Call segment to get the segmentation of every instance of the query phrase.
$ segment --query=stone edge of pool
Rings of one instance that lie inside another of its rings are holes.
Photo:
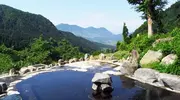
[[[64,70],[66,69],[60,69],[60,66],[53,66],[53,67],[40,70],[41,71],[36,71],[22,75],[21,78],[10,83],[9,84],[7,91],[7,93],[5,94],[1,94],[0,97],[3,97],[7,95],[7,96],[12,95],[17,95],[21,94],[17,91],[15,86],[22,81],[32,77],[39,74],[49,72],[51,72]],[[160,88],[173,92],[178,93],[180,93],[180,91],[176,90],[173,90],[167,87],[163,86],[158,86],[155,84],[139,79],[135,77],[133,76],[135,75],[124,75],[127,77],[132,79],[136,81],[138,81],[142,83],[146,84]],[[91,62],[99,62],[108,63],[114,66],[114,65],[117,66],[121,66],[122,64],[123,63],[119,63],[111,61],[103,61],[98,60],[94,61],[88,61]],[[119,73],[111,71],[104,73],[107,74],[118,76],[123,75],[123,74],[119,72]],[[86,61],[83,61],[79,62],[71,63],[70,66],[72,66],[74,63],[76,66],[76,63],[80,63],[83,64],[84,62],[88,62]],[[76,69],[78,70],[72,70],[74,71],[85,72],[88,70],[79,69],[81,70]],[[11,76],[6,76],[6,75],[2,77],[0,77],[0,79],[3,78],[9,77]],[[70,65],[69,64],[64,65],[66,66]],[[173,76],[172,74],[171,76]]]

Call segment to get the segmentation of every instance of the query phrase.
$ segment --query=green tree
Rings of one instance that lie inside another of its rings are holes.
[[[153,21],[155,21],[159,24],[162,24],[158,22],[160,21],[158,17],[159,17],[159,15],[163,8],[167,3],[167,0],[126,0],[130,3],[129,4],[135,5],[135,7],[136,11],[141,12],[143,12],[143,18],[146,18],[148,22],[148,37],[151,37],[153,34],[153,28],[152,24],[153,26]]]
[[[35,40],[31,45],[29,52],[29,54],[26,59],[27,59],[27,60],[30,64],[43,63],[47,63],[47,60],[50,54],[50,50],[52,47],[48,41],[43,39],[41,35],[38,39],[35,39]]]
[[[7,46],[5,45],[0,43],[0,73],[2,72],[6,72],[10,70],[12,68],[20,69],[21,67],[39,63],[50,64],[50,63],[58,61],[60,58],[66,60],[73,58],[79,58],[83,56],[84,55],[80,52],[78,47],[75,47],[71,45],[68,41],[64,39],[62,40],[56,40],[52,38],[47,39],[40,36],[39,38],[35,38],[30,45],[28,45],[22,50],[15,50],[12,48],[5,47]]]
[[[80,57],[82,54],[81,52],[80,54],[79,48],[75,47],[74,47],[66,40],[64,39],[58,43],[58,47],[57,48],[56,47],[57,53],[58,51],[61,56],[59,57],[65,60],[67,60],[73,58],[73,57],[80,58]]]
[[[123,28],[123,34],[122,32],[123,36],[123,39],[125,43],[129,43],[129,39],[128,35],[129,35],[128,29],[126,25],[126,23],[124,23]]]
[[[127,50],[128,48],[127,49],[127,44],[126,44],[123,42],[118,41],[116,45],[116,49],[119,50]]]
[[[118,52],[120,44],[122,42],[118,41],[116,44],[116,49]]]
[[[13,62],[11,56],[7,55],[9,54],[4,54],[0,53],[0,72],[2,72],[10,70],[13,66]]]

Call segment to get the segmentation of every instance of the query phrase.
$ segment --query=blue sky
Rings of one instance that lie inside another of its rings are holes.
[[[82,27],[87,27],[91,26],[98,27],[104,27],[116,34],[120,33],[122,32],[122,28],[123,22],[127,22],[126,23],[128,27],[131,32],[133,31],[143,23],[143,21],[140,16],[141,16],[141,13],[139,13],[135,12],[132,6],[128,4],[127,0],[1,0],[0,4],[5,4],[21,10],[37,14],[41,14],[47,18],[56,25],[62,23],[73,24],[78,25]],[[169,2],[168,6],[169,6],[178,0],[168,0]]]

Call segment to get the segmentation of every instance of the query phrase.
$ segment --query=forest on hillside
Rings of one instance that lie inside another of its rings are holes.
[[[51,38],[48,40],[43,39],[41,36],[39,38],[35,38],[33,42],[23,50],[15,50],[11,48],[7,48],[4,44],[0,45],[0,72],[2,72],[10,70],[12,68],[18,69],[24,66],[25,66],[42,63],[47,64],[49,64],[59,60],[60,59],[68,60],[71,58],[79,58],[83,56],[83,52],[82,54],[77,47],[74,47],[66,40],[57,41]]]
[[[108,48],[112,49],[115,47],[106,45],[100,43],[92,42],[81,37],[78,37],[73,34],[69,32],[65,32],[60,30],[57,30],[53,23],[46,18],[41,15],[38,15],[27,12],[24,12],[20,10],[4,5],[0,5],[0,72],[5,72],[11,69],[11,68],[15,68],[18,69],[24,66],[25,66],[42,63],[47,64],[53,63],[58,61],[59,59],[68,60],[72,58],[78,58],[83,57],[84,53],[89,53],[98,52],[104,49]]]
[[[47,40],[50,38],[52,38],[56,40],[57,41],[64,39],[65,39],[70,42],[71,45],[78,47],[80,51],[85,53],[88,52],[92,52],[96,50],[99,50],[103,48],[115,48],[112,46],[110,46],[98,43],[92,42],[80,37],[78,37],[69,32],[66,32],[57,30],[53,23],[46,18],[41,15],[31,14],[33,13],[24,12],[20,10],[4,5],[0,5],[0,44],[4,44],[5,45],[9,48],[12,48],[16,50],[21,50],[31,43],[32,43],[34,38],[39,38],[39,37],[41,34],[43,38]]]

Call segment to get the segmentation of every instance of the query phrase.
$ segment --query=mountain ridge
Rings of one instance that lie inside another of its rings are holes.
[[[57,29],[65,31],[72,32],[74,35],[79,36],[80,36],[94,42],[97,42],[110,45],[115,45],[117,41],[121,41],[122,39],[122,35],[120,34],[116,35],[118,34],[114,34],[105,28],[104,27],[96,28],[91,26],[89,27],[84,28],[80,26],[76,25],[73,25],[61,23],[61,24],[56,25]]]

